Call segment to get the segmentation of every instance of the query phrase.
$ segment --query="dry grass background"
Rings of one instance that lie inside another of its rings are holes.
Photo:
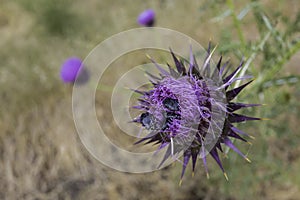
[[[79,140],[72,120],[71,99],[72,87],[61,83],[59,79],[59,66],[65,58],[75,55],[84,58],[95,45],[115,33],[136,27],[136,15],[145,8],[151,7],[157,10],[158,26],[174,29],[187,34],[204,44],[211,38],[217,43],[221,33],[217,31],[227,23],[213,23],[208,20],[216,15],[213,13],[200,13],[199,8],[210,1],[184,1],[174,0],[148,1],[120,0],[108,1],[104,0],[68,1],[0,0],[0,97],[1,101],[0,116],[0,199],[208,199],[300,199],[300,179],[298,175],[293,177],[300,167],[300,150],[298,146],[288,149],[284,140],[279,140],[275,137],[262,138],[262,141],[254,142],[255,147],[250,150],[250,156],[254,162],[250,166],[232,153],[233,160],[224,162],[232,179],[228,183],[214,164],[209,164],[212,179],[207,180],[199,165],[196,175],[192,180],[188,171],[182,187],[178,187],[180,163],[167,169],[147,174],[128,174],[115,171],[99,163],[88,153]],[[256,155],[262,150],[260,144],[266,142],[273,148],[266,150],[277,159],[282,159],[290,164],[276,171],[281,174],[280,178],[266,177],[270,169],[259,165],[260,160],[256,160]],[[300,8],[298,1],[285,1],[265,0],[265,5],[283,12],[289,12],[293,16]],[[109,121],[100,115],[108,98],[100,96],[97,100],[99,119],[104,126],[111,127],[112,133],[118,129]],[[291,117],[287,125],[289,130],[295,133],[299,132],[297,126],[299,122],[298,117]],[[245,34],[250,41],[257,37],[254,27],[249,26],[249,31]],[[299,60],[299,54],[289,64],[294,71],[298,72],[299,66],[295,67]],[[245,176],[257,177],[256,183],[246,181]],[[240,1],[236,7],[241,7],[248,1]],[[141,56],[136,58],[141,63],[147,59]],[[223,5],[222,1],[216,1],[221,10]],[[256,138],[260,138],[259,133],[255,133]],[[237,172],[234,171],[236,167],[241,169]],[[62,20],[61,24],[56,24]],[[125,64],[130,66],[130,62]]]

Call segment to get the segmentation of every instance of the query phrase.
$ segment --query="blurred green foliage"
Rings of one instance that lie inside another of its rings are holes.
[[[72,4],[72,0],[63,0],[65,1],[57,0],[42,0],[38,1],[30,0],[20,0],[22,5],[30,12],[35,15],[36,15],[37,23],[38,24],[45,28],[48,33],[52,35],[68,36],[68,37],[73,35],[81,29],[81,22],[79,17],[73,9]]]

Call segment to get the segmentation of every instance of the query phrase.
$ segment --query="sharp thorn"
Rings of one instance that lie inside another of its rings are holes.
[[[182,184],[182,179],[180,179],[179,184],[180,188]]]
[[[254,140],[255,140],[255,137],[250,135],[248,137]]]
[[[251,163],[251,160],[249,158],[245,157],[245,160],[250,163]]]
[[[223,173],[227,181],[229,181],[228,177],[225,171],[224,173]]]
[[[207,180],[208,179],[210,179],[209,173],[206,173]]]

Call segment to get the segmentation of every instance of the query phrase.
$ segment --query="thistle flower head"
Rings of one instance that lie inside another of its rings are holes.
[[[248,141],[243,136],[249,136],[237,128],[232,124],[252,120],[260,120],[257,118],[236,114],[235,111],[247,107],[257,106],[259,104],[247,104],[232,102],[235,98],[251,81],[235,88],[230,87],[235,81],[249,78],[249,76],[237,77],[243,65],[243,61],[232,73],[226,75],[228,62],[222,65],[222,56],[213,70],[211,63],[212,52],[209,44],[207,52],[207,56],[202,67],[200,69],[191,50],[190,56],[190,60],[185,62],[178,59],[172,51],[171,52],[174,61],[175,69],[168,65],[169,71],[165,70],[153,60],[151,59],[160,72],[160,77],[148,74],[153,87],[148,91],[135,91],[141,94],[138,104],[134,108],[139,109],[142,113],[134,121],[150,132],[147,136],[138,141],[137,143],[146,142],[146,144],[150,143],[159,144],[158,150],[163,148],[167,148],[165,155],[160,165],[161,166],[168,158],[183,152],[183,167],[181,177],[182,178],[185,172],[186,167],[190,159],[192,160],[192,170],[195,170],[196,163],[198,158],[202,159],[205,169],[208,175],[206,160],[208,153],[212,156],[224,173],[225,177],[227,178],[219,156],[219,151],[224,152],[222,146],[227,146],[249,161],[249,159],[232,143],[231,138],[235,138],[244,142]]]
[[[155,22],[155,14],[154,10],[150,9],[146,9],[148,10],[145,10],[141,13],[140,14],[138,17],[137,21],[140,25],[144,26],[149,27],[153,26]]]

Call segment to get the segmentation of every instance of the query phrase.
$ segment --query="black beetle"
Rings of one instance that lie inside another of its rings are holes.
[[[164,99],[163,103],[164,107],[165,107],[171,111],[178,111],[179,109],[179,104],[177,99],[173,99],[168,97],[169,98]]]
[[[146,112],[147,113],[142,113],[140,117],[140,121],[143,126],[147,129],[150,129],[152,125],[152,115],[151,117],[150,113]]]

